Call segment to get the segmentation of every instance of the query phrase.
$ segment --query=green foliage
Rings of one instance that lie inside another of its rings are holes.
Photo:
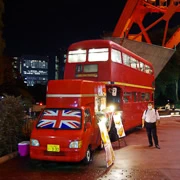
[[[180,46],[178,46],[174,55],[173,56],[156,79],[156,80],[155,100],[157,105],[163,105],[167,103],[167,100],[170,100],[171,103],[176,103],[179,101],[179,97],[180,95],[178,91],[180,87],[179,88],[180,76],[180,60],[179,62],[180,56]]]
[[[20,97],[8,96],[6,94],[5,98],[0,101],[0,115],[1,113],[0,120],[0,125],[1,123],[0,130],[0,156],[10,153],[14,151],[17,151],[18,143],[23,140],[23,136],[22,129],[24,122],[24,116],[25,116],[24,112],[24,108]]]
[[[180,46],[179,44],[176,48],[176,52],[175,53],[163,69],[158,76],[155,81],[155,88],[156,86],[155,93],[155,101],[157,105],[165,105],[167,102],[167,100],[170,100],[171,103],[175,103],[179,102],[180,92],[179,94],[180,86],[179,88],[180,76]],[[156,29],[156,30],[149,33],[150,36],[153,44],[160,45],[161,45],[162,39],[162,35],[164,31],[163,29]],[[167,35],[167,40],[169,40],[177,29],[178,27],[179,26],[173,28],[169,28],[168,30]]]

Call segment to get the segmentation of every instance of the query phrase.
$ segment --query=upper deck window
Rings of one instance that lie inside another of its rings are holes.
[[[123,63],[128,66],[130,66],[130,58],[127,54],[123,53],[122,52],[123,58]]]
[[[109,53],[108,48],[97,48],[95,49],[89,49],[88,60],[89,61],[91,62],[96,61],[107,61],[108,59],[108,55]]]
[[[149,67],[151,66],[145,65],[145,72],[149,74],[152,74],[152,69]]]
[[[144,63],[140,62],[140,71],[144,71]]]
[[[131,67],[135,69],[139,68],[137,67],[138,61],[132,57],[130,57],[131,63]]]
[[[111,51],[111,58],[113,62],[122,63],[121,52],[117,50],[113,49]]]
[[[86,61],[86,52],[88,51],[85,50],[80,49],[76,50],[70,51],[68,53],[68,61],[69,63],[84,62]]]

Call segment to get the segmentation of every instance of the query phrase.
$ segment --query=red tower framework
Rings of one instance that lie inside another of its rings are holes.
[[[156,25],[162,21],[165,21],[165,25],[163,37],[162,44],[163,47],[172,48],[178,45],[180,41],[180,28],[178,28],[171,38],[167,41],[167,32],[170,20],[174,14],[180,12],[180,0],[127,0],[125,7],[121,15],[115,28],[112,36],[115,37],[126,38],[138,41],[141,41],[143,35],[144,38],[147,43],[151,44],[151,40],[147,32]],[[162,14],[162,16],[151,24],[144,28],[143,21],[145,17],[148,13],[153,13]],[[138,25],[140,29],[140,33],[134,35],[130,35],[129,33],[134,23]]]

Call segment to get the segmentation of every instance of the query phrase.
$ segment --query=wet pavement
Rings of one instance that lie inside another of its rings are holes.
[[[46,179],[51,180],[57,179],[68,180],[80,179],[96,180],[94,179],[103,180],[116,180],[114,179],[123,180],[180,180],[180,143],[179,139],[180,135],[180,116],[175,117],[161,118],[161,122],[158,128],[159,146],[160,144],[161,149],[157,149],[154,147],[148,147],[148,143],[145,129],[138,130],[133,132],[124,138],[127,144],[126,146],[123,140],[121,141],[120,148],[118,142],[113,143],[113,147],[115,151],[115,160],[114,164],[110,167],[106,169],[105,154],[104,150],[100,151],[96,151],[94,155],[93,162],[89,165],[85,166],[81,163],[73,163],[38,162],[31,161],[29,157],[21,157],[19,156],[8,161],[0,165],[0,180],[37,180],[41,179],[46,180]]]
[[[85,165],[82,163],[65,163],[42,161],[33,161],[28,157],[21,157],[19,156],[0,165],[0,180],[32,180],[55,180],[59,179],[66,180],[72,180],[76,179],[78,180],[85,179],[92,180],[96,179],[106,172],[106,170],[105,161],[101,161],[99,164],[97,161],[99,159],[99,155],[105,153],[102,151],[97,151],[94,156],[94,161],[89,165]]]

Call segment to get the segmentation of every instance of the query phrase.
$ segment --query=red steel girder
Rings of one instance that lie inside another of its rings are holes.
[[[133,37],[134,40],[139,39],[139,37],[143,35],[147,43],[151,43],[150,37],[149,36],[147,32],[149,30],[162,21],[165,21],[166,23],[164,30],[164,34],[163,38],[162,45],[166,47],[166,38],[169,22],[171,18],[175,13],[180,12],[180,0],[151,0],[127,0],[125,7],[121,15],[115,28],[112,36],[115,37],[128,37],[130,30],[131,29],[133,24],[136,23],[139,27],[141,32],[137,34]],[[155,13],[162,14],[162,16],[147,27],[144,27],[143,22],[143,21],[145,17],[148,13]],[[177,46],[177,42],[178,41],[173,38],[171,38],[171,43],[168,42],[168,47],[169,47],[173,48],[176,44]],[[174,44],[173,46],[173,42],[174,40]]]

